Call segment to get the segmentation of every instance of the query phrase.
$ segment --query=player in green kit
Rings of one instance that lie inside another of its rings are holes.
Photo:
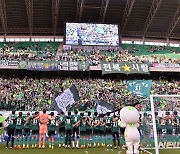
[[[72,135],[73,135],[72,138],[73,142],[72,140],[72,148],[74,148],[75,146],[75,141],[77,141],[76,145],[76,148],[79,148],[79,125],[76,123],[82,118],[80,117],[82,116],[78,115],[78,111],[76,110],[74,113],[74,115],[72,115],[73,126]]]
[[[105,117],[105,130],[106,138],[105,139],[107,147],[112,147],[112,128],[113,118],[111,117],[109,111]]]
[[[64,112],[60,112],[62,113],[56,117],[57,124],[59,125],[59,146],[60,148],[63,144],[64,147],[65,140],[64,142],[65,130],[65,117]]]
[[[73,122],[71,116],[71,112],[68,112],[68,116],[65,117],[65,148],[71,148],[71,142],[72,128],[72,124]]]
[[[180,135],[180,116],[179,118],[178,113],[179,112],[175,111],[173,113],[173,124],[174,134],[178,136],[179,133]]]
[[[24,136],[23,143],[23,147],[24,149],[27,144],[27,148],[29,148],[30,136],[30,128],[32,117],[31,117],[29,112],[28,112],[26,117],[24,117]]]
[[[88,142],[87,146],[90,147],[92,146],[92,135],[93,129],[92,131],[93,123],[93,118],[91,116],[91,112],[88,112],[87,121],[87,131],[86,131],[88,135]]]
[[[21,147],[23,140],[22,130],[24,125],[24,118],[22,116],[22,112],[19,112],[19,116],[16,118],[15,119],[16,126],[15,129],[15,138],[14,149],[17,149],[15,148],[20,149],[21,149]]]
[[[36,147],[34,148],[36,148],[38,143],[38,139],[39,129],[39,120],[37,119],[33,119],[36,118],[39,114],[39,112],[35,112],[35,114],[32,119],[31,122],[32,137],[31,140],[32,144],[32,148]]]
[[[86,132],[87,126],[87,121],[85,120],[87,120],[85,116],[84,115],[83,113],[82,115],[82,119],[80,121],[80,142],[81,148],[85,148],[86,146],[86,134],[87,136]]]
[[[56,129],[56,119],[54,115],[54,112],[52,112],[50,113],[51,119],[50,121],[49,119],[48,125],[48,129],[49,143],[49,147],[50,149],[54,149],[54,137]]]
[[[93,147],[96,147],[97,144],[98,148],[100,146],[99,139],[99,121],[100,117],[99,119],[98,114],[96,111],[94,114],[93,122],[94,120],[93,127],[94,125],[93,135],[93,139],[94,143]]]
[[[104,143],[105,139],[105,122],[104,115],[100,115],[99,126],[99,137],[101,144],[102,147],[106,146],[105,145],[105,141]]]
[[[116,117],[115,113],[113,117],[112,129],[112,133],[114,146],[115,149],[120,148],[120,138],[119,131],[120,127],[118,123],[118,117]],[[116,140],[118,143],[118,144],[116,144]],[[116,146],[118,145],[118,147]]]
[[[15,126],[15,117],[16,119],[15,111],[12,111],[12,114],[6,119],[6,123],[7,121],[9,125],[7,128],[7,130],[8,138],[6,144],[6,150],[8,147],[8,145],[11,138],[11,144],[10,149],[12,149],[14,144],[14,140]]]

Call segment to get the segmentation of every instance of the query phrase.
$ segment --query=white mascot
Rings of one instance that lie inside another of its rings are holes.
[[[138,120],[139,122],[139,114],[137,109],[133,107],[129,106],[125,106],[127,107],[122,108],[120,112],[120,119],[121,119],[120,123],[120,127],[126,128],[125,129],[124,135],[125,139],[126,145],[128,149],[126,152],[127,154],[131,154],[136,153],[134,154],[139,154],[140,135],[138,130],[137,127],[139,127]],[[133,150],[134,147],[134,152]]]

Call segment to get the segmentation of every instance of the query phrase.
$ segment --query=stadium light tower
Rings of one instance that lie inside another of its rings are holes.
[[[4,38],[6,41],[7,27],[7,20],[6,15],[5,4],[5,0],[0,0],[0,16],[3,29],[4,33]]]

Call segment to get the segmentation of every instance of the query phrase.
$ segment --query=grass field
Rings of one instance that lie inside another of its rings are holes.
[[[125,150],[119,149],[115,149],[99,148],[81,149],[70,149],[60,148],[56,147],[56,148],[52,150],[53,149],[47,149],[49,148],[43,149],[25,149],[19,150],[9,149],[5,149],[5,145],[0,145],[0,154],[124,154],[126,153]],[[173,150],[169,149],[167,150],[160,150],[160,154],[180,154],[180,149],[175,149]],[[144,152],[140,152],[140,154],[147,154]],[[153,153],[155,152],[153,151],[149,151]]]

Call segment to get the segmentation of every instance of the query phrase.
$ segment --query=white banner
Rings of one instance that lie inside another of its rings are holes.
[[[75,100],[74,102],[73,93],[69,90],[71,89],[68,89],[63,92],[65,93],[63,93],[55,99],[56,102],[59,109],[61,109],[65,114],[66,112],[66,107],[67,109],[68,105],[70,105],[74,104]]]

